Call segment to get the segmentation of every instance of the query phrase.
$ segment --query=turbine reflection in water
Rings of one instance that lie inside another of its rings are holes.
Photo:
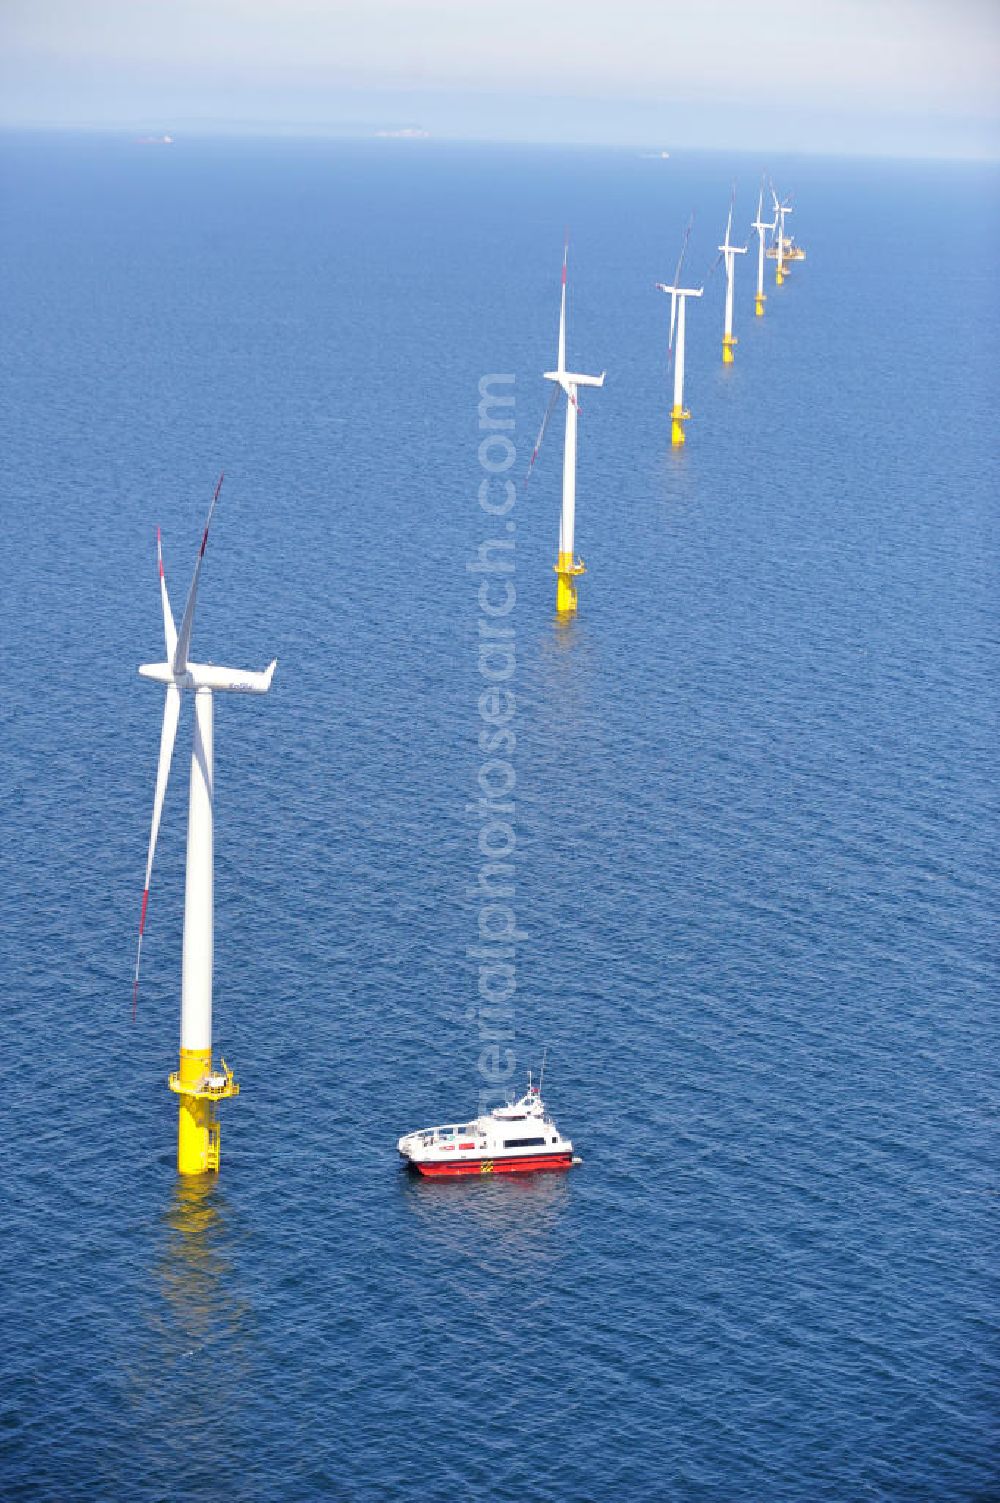
[[[219,1342],[233,1343],[239,1335],[241,1309],[231,1296],[231,1260],[227,1254],[230,1221],[226,1200],[212,1175],[177,1178],[161,1221],[168,1234],[156,1266],[157,1281],[169,1311],[169,1324],[186,1356]]]
[[[137,1345],[133,1364],[137,1381],[131,1386],[135,1402],[133,1445],[154,1448],[169,1463],[190,1469],[189,1449],[211,1432],[220,1440],[238,1424],[251,1362],[251,1313],[249,1304],[239,1296],[240,1282],[230,1254],[234,1232],[232,1211],[214,1175],[177,1177],[161,1215],[156,1258],[150,1270],[151,1301],[144,1336]]]

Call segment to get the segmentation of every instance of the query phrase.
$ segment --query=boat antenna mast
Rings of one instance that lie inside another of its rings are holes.
[[[544,1073],[547,1056],[547,1044],[543,1050],[543,1055],[539,1078],[538,1094],[541,1096],[542,1087],[544,1079]]]

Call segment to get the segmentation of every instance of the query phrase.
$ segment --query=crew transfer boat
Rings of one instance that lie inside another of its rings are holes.
[[[405,1135],[398,1140],[398,1151],[411,1168],[426,1176],[450,1176],[568,1169],[575,1162],[572,1143],[562,1136],[543,1105],[539,1086],[532,1086],[529,1079],[529,1086],[524,1096],[470,1122],[429,1128]]]

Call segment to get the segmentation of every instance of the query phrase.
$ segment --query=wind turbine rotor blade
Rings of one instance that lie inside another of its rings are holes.
[[[673,357],[675,329],[676,325],[676,318],[677,296],[676,292],[671,292],[671,299],[670,326],[670,332],[668,346],[668,369]]]
[[[135,1019],[141,960],[141,952],[146,920],[152,868],[176,735],[180,709],[181,691],[175,684],[168,684],[166,689],[151,827],[139,927],[132,999],[133,1019]]]
[[[568,235],[564,241],[564,251],[561,276],[561,297],[557,368],[561,373],[566,367],[566,301],[568,250]]]
[[[548,424],[562,388],[559,383],[554,383],[551,396],[545,412],[524,479],[524,488],[526,489],[543,441]]]
[[[161,533],[158,526],[157,531],[157,557],[164,625],[164,630],[167,662],[172,662],[176,651],[177,639],[177,633],[173,617],[166,585],[162,556]]]
[[[213,497],[204,530],[198,558],[195,568],[173,658],[173,669],[175,673],[183,673],[186,669],[200,574],[212,520],[224,479],[224,471],[220,476]]]
[[[680,286],[680,276],[694,220],[694,215],[692,211],[685,231],[673,281],[674,286]]]

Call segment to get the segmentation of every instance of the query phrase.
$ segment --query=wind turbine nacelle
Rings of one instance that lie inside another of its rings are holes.
[[[213,691],[264,694],[268,692],[277,663],[275,658],[265,670],[258,672],[239,670],[208,664],[197,664],[189,661],[184,672],[176,674],[169,662],[140,665],[138,672],[142,677],[165,684],[173,684],[180,689],[196,690],[206,688]]]
[[[544,379],[552,380],[559,383],[568,394],[568,386],[602,387],[607,373],[603,371],[600,376],[592,376],[568,372],[553,371],[544,373]]]

